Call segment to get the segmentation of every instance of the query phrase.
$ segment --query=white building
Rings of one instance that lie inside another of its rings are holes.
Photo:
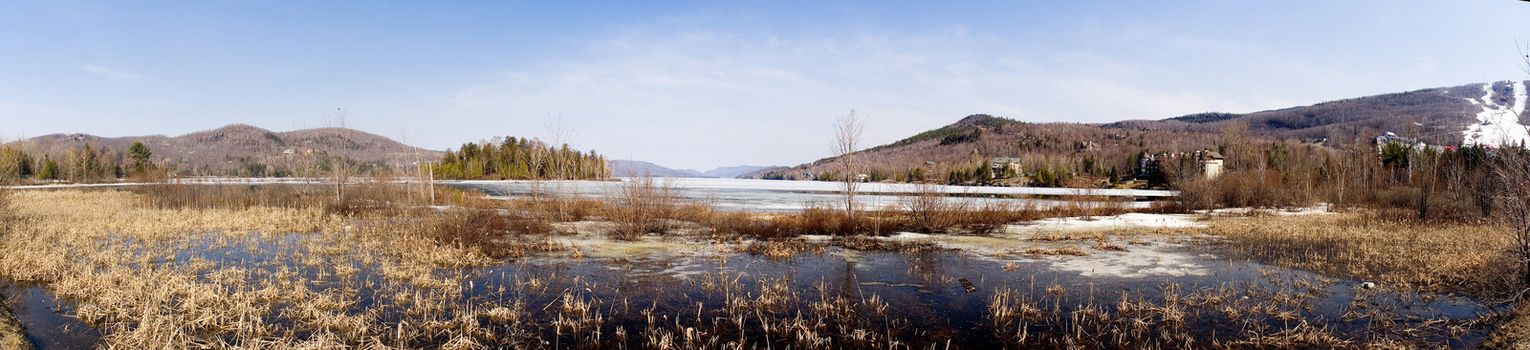
[[[1214,179],[1220,176],[1223,170],[1223,165],[1225,157],[1215,151],[1209,150],[1201,151],[1197,158],[1204,176],[1209,179]]]

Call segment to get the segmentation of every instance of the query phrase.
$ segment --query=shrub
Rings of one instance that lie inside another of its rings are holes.
[[[672,228],[671,220],[676,216],[679,206],[679,200],[674,191],[669,185],[656,183],[652,178],[642,177],[628,180],[611,195],[605,208],[608,218],[616,224],[617,228],[613,233],[617,239],[633,240],[647,234],[667,234]]]

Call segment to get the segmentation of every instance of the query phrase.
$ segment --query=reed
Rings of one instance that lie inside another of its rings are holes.
[[[1399,220],[1410,215],[1392,213],[1382,210],[1361,210],[1337,214],[1299,217],[1263,216],[1214,220],[1205,233],[1222,236],[1232,240],[1227,246],[1233,253],[1282,266],[1367,281],[1413,287],[1442,292],[1463,291],[1481,297],[1502,298],[1516,290],[1512,277],[1517,260],[1512,254],[1513,242],[1494,225],[1486,223]]]

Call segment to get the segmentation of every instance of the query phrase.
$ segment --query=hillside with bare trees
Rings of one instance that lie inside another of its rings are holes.
[[[1476,123],[1484,104],[1514,105],[1516,85],[1508,81],[1427,89],[1333,101],[1304,106],[1242,114],[1211,112],[1154,120],[1132,120],[1103,124],[1061,123],[1031,123],[983,114],[967,116],[950,125],[855,153],[868,181],[1099,187],[1115,185],[1130,179],[1146,179],[1144,157],[1180,157],[1204,150],[1221,150],[1216,138],[1227,128],[1243,128],[1254,143],[1285,142],[1337,149],[1368,142],[1388,132],[1432,145],[1459,146],[1468,127]],[[759,178],[835,180],[844,177],[839,157],[829,157],[805,164],[753,174]],[[1530,120],[1530,114],[1522,113],[1519,120]]]
[[[171,137],[163,136],[103,137],[85,134],[51,134],[8,143],[6,146],[20,150],[39,158],[63,159],[87,146],[110,157],[122,157],[133,143],[140,142],[152,150],[154,163],[164,167],[172,174],[187,176],[203,175],[226,176],[300,176],[333,162],[343,161],[359,166],[361,170],[404,167],[417,160],[430,161],[439,158],[442,153],[409,146],[379,135],[347,128],[319,128],[277,132],[242,124],[233,125]]]

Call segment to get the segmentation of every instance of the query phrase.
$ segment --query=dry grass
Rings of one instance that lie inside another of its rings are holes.
[[[27,350],[32,349],[31,344],[26,338],[20,323],[11,315],[9,310],[0,304],[0,348],[6,349]]]
[[[1331,328],[1324,323],[1309,323],[1314,301],[1331,281],[1319,279],[1285,279],[1271,276],[1268,280],[1226,284],[1214,287],[1189,287],[1171,283],[1160,285],[1157,291],[1122,292],[1116,295],[1097,295],[1093,290],[1079,294],[1057,285],[1044,286],[1033,284],[1027,287],[1002,286],[988,298],[986,317],[995,335],[1006,348],[1121,348],[1144,349],[1175,348],[1253,348],[1272,349],[1295,348],[1351,349],[1364,348],[1411,348],[1434,345],[1440,340],[1422,340],[1428,337],[1450,338],[1459,330],[1471,325],[1473,321],[1445,320],[1378,321],[1361,325],[1364,336],[1359,337]],[[1352,306],[1353,319],[1391,320],[1389,312],[1356,300]],[[1207,328],[1223,330],[1212,334]]]
[[[1086,251],[1074,246],[1061,246],[1063,247],[1049,248],[1038,247],[1034,248],[1029,248],[1023,251],[1023,254],[1037,256],[1086,256],[1090,255]]]
[[[1530,310],[1522,307],[1510,314],[1505,315],[1507,319],[1500,323],[1490,336],[1485,341],[1481,348],[1490,349],[1530,349]]]
[[[773,259],[789,259],[804,253],[823,253],[825,249],[825,245],[808,241],[800,238],[793,238],[789,239],[779,239],[773,240],[751,241],[744,247],[743,251]]]
[[[495,309],[487,307],[468,310],[453,302],[464,290],[462,278],[441,271],[495,263],[488,245],[469,242],[499,224],[483,225],[481,211],[419,210],[416,215],[386,221],[367,216],[388,210],[348,217],[328,212],[320,205],[269,206],[231,202],[194,209],[192,205],[162,205],[171,202],[148,195],[117,191],[34,191],[19,193],[6,211],[18,215],[21,229],[0,238],[0,276],[20,282],[42,284],[62,299],[78,303],[77,317],[105,332],[102,346],[119,348],[216,347],[304,348],[367,344],[447,343],[436,336],[448,329],[465,329],[475,323],[470,313]],[[178,255],[190,251],[215,251],[231,248],[230,254],[277,254],[275,259],[220,261]],[[398,311],[375,308],[358,312],[355,308],[361,290],[371,290],[392,300]],[[555,245],[534,241],[521,244],[492,244],[520,252],[559,249]],[[396,327],[381,327],[383,318],[395,311],[410,320]],[[371,270],[383,280],[359,279],[359,267]]]
[[[27,340],[19,322],[12,316],[6,305],[0,304],[0,349],[32,349],[31,345]],[[10,233],[14,220],[9,206],[10,194],[8,190],[0,189],[0,210],[0,231],[0,239],[6,238]],[[4,296],[0,294],[0,300],[5,300]]]
[[[1394,215],[1372,211],[1361,211],[1337,214],[1310,216],[1265,216],[1214,220],[1206,232],[1233,240],[1227,247],[1236,253],[1282,266],[1360,280],[1439,291],[1466,291],[1478,296],[1501,297],[1513,291],[1511,283],[1516,267],[1510,238],[1492,225],[1460,222],[1415,222],[1397,219]]]

